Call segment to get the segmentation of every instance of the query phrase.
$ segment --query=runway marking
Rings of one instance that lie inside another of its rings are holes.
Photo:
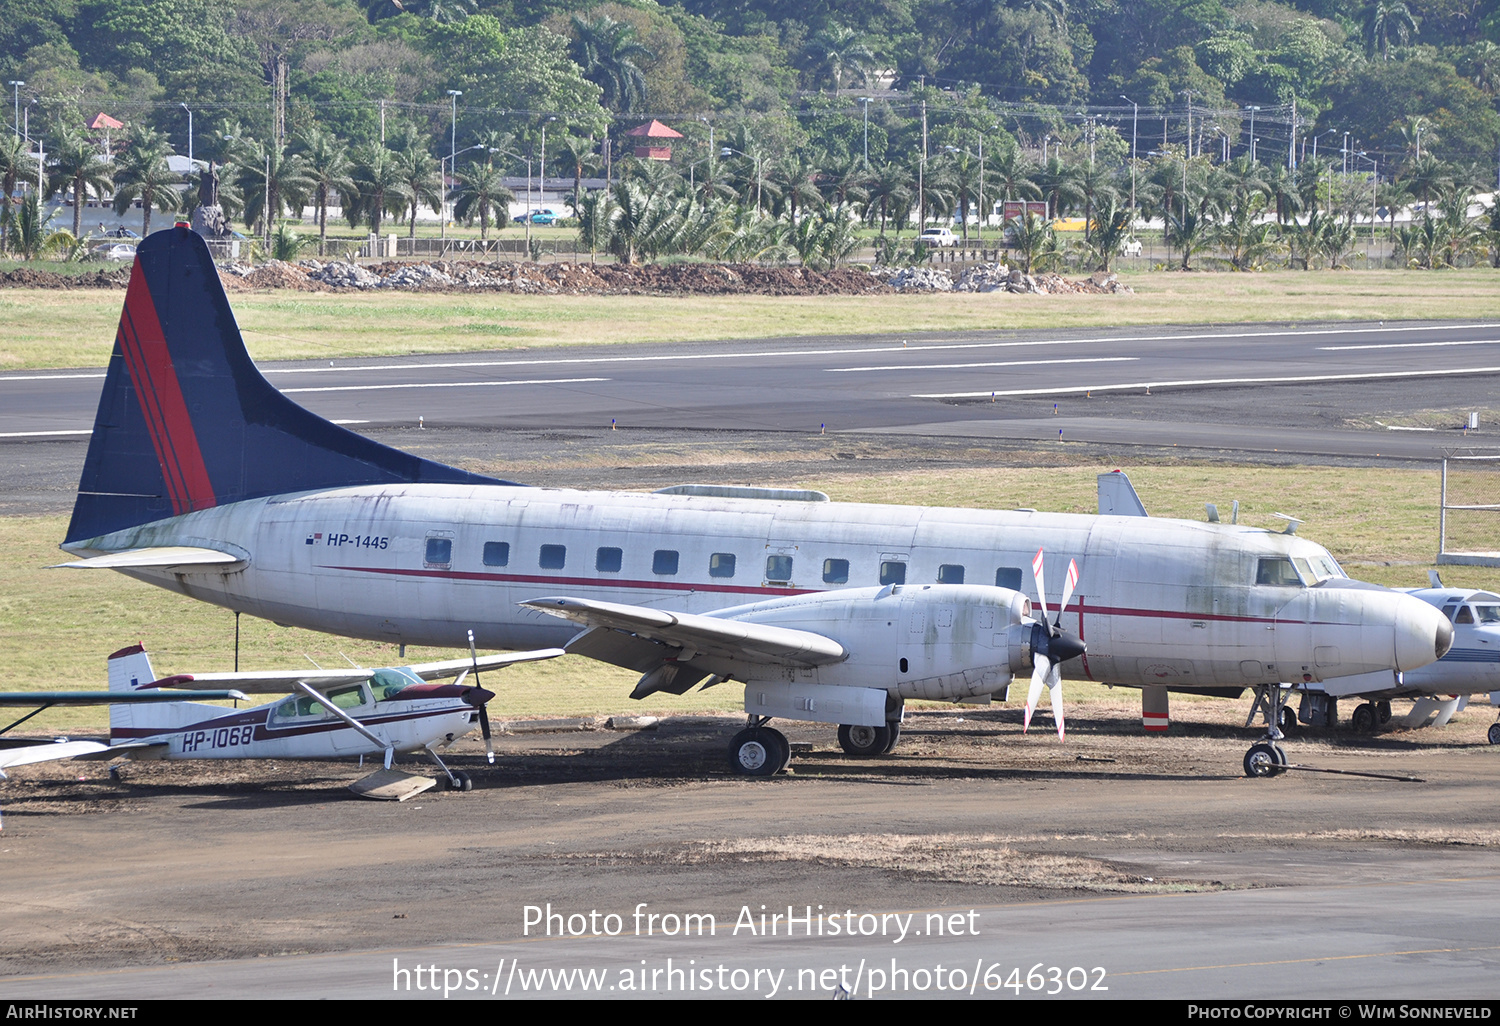
[[[1295,331],[1207,332],[1143,336],[1106,336],[1070,339],[1001,340],[961,343],[920,343],[908,345],[854,346],[820,349],[786,349],[767,351],[740,351],[724,353],[690,353],[653,355],[550,358],[366,365],[327,367],[298,367],[264,368],[262,373],[317,373],[523,366],[750,359],[836,355],[855,355],[894,352],[916,352],[1130,342],[1163,342],[1229,339],[1316,337],[1358,333],[1373,334],[1449,330],[1493,329],[1494,324],[1464,324],[1460,325],[1322,329]]]
[[[1205,379],[1186,379],[1128,383],[1069,386],[1036,389],[988,390],[971,392],[911,394],[912,398],[949,399],[1074,394],[1096,391],[1118,391],[1157,388],[1229,385],[1308,383],[1384,379],[1395,379],[1468,375],[1500,374],[1500,367],[1478,367],[1446,370],[1399,371],[1357,374],[1334,374],[1281,377],[1260,377]]]
[[[1067,358],[1044,360],[1027,360],[942,364],[898,365],[859,367],[824,368],[825,372],[835,373],[854,372],[903,371],[909,372],[916,371],[996,367],[1041,366],[1113,362],[1138,362],[1141,357],[1098,357],[1096,358]]]
[[[92,429],[80,429],[76,430],[64,430],[21,432],[12,432],[0,433],[0,438],[17,438],[86,435],[92,434]]]
[[[544,385],[601,382],[611,380],[603,377],[580,378],[447,382],[381,384],[291,388],[280,390],[284,393],[302,393],[431,388],[490,387],[522,385]]]
[[[1319,347],[1319,351],[1340,351],[1394,349],[1457,346],[1492,344],[1500,343],[1500,339],[1483,339],[1479,340],[1463,340],[1428,342],[1371,344]]]
[[[1442,953],[1465,953],[1500,950],[1500,945],[1402,950],[1343,955],[1319,955],[1299,958],[1265,961],[1232,963],[1127,971],[1110,973],[1111,977],[1120,977],[1198,971],[1261,967],[1381,958]]]

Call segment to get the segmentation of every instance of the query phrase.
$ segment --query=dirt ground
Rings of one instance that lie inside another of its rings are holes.
[[[880,759],[850,759],[839,750],[831,727],[781,723],[795,748],[789,774],[753,781],[730,774],[724,753],[740,719],[666,719],[654,730],[517,733],[498,736],[493,768],[475,737],[454,746],[452,763],[476,781],[471,793],[429,792],[401,805],[361,800],[343,788],[364,772],[351,762],[135,763],[116,785],[102,763],[49,764],[16,770],[0,790],[5,825],[0,835],[0,978],[42,972],[519,937],[523,903],[621,909],[642,901],[729,913],[759,895],[868,905],[879,894],[913,907],[1043,901],[1093,894],[1276,886],[1296,882],[1263,855],[1292,852],[1310,875],[1330,882],[1439,860],[1485,858],[1500,841],[1492,800],[1500,775],[1500,754],[1484,740],[1492,711],[1476,705],[1443,729],[1391,730],[1376,737],[1306,732],[1286,744],[1293,764],[1384,776],[1295,771],[1274,779],[1244,779],[1240,759],[1259,731],[1242,728],[1249,701],[1177,701],[1169,736],[1144,736],[1133,691],[1071,709],[1066,742],[1060,744],[1044,712],[1025,738],[1015,705],[912,711],[896,753]],[[1231,853],[1232,872],[1194,870],[1193,852]]]

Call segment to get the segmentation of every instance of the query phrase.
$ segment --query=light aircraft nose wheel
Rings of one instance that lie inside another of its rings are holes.
[[[1374,734],[1378,724],[1378,714],[1372,703],[1363,703],[1355,708],[1351,717],[1351,727],[1357,734]]]
[[[758,777],[769,777],[780,771],[790,757],[790,748],[783,735],[778,731],[762,727],[749,727],[737,733],[730,742],[729,751],[731,770],[740,775]]]
[[[473,783],[471,777],[465,772],[460,771],[454,774],[457,786],[454,789],[459,791],[468,792],[473,790]]]
[[[1488,740],[1491,745],[1500,745],[1500,723],[1496,723],[1491,725],[1488,731]]]
[[[1244,759],[1244,767],[1247,777],[1269,777],[1281,774],[1287,763],[1287,758],[1284,752],[1277,746],[1268,742],[1258,742],[1249,749]]]
[[[877,727],[845,724],[839,726],[838,735],[839,744],[846,754],[856,757],[871,757],[886,753],[893,744],[890,726]]]

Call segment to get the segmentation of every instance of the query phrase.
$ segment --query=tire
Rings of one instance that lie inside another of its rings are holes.
[[[1285,756],[1277,747],[1267,742],[1259,742],[1251,747],[1245,755],[1243,764],[1247,777],[1256,778],[1271,777],[1279,774],[1286,763]]]
[[[1351,717],[1351,726],[1356,733],[1368,735],[1375,733],[1378,725],[1378,715],[1372,703],[1363,703],[1355,708]]]
[[[455,774],[458,786],[454,789],[464,792],[471,792],[473,789],[473,783],[471,777],[465,772],[459,772]]]
[[[746,728],[735,735],[730,744],[728,752],[731,770],[739,775],[754,777],[770,777],[780,770],[784,764],[782,747],[775,740],[782,737],[779,733],[762,728]],[[789,745],[784,754],[789,758]]]
[[[884,753],[891,743],[889,726],[875,727],[849,725],[844,724],[839,726],[838,737],[840,746],[847,755],[858,757],[873,757]]]
[[[1500,723],[1496,723],[1491,725],[1488,731],[1488,740],[1491,745],[1500,745]]]
[[[778,730],[771,728],[760,728],[767,738],[779,748],[776,773],[785,771],[791,760],[791,752],[789,740]]]
[[[1287,706],[1283,705],[1281,711],[1281,721],[1278,726],[1282,733],[1289,736],[1295,732],[1298,728],[1298,723],[1297,714],[1295,710]]]
[[[887,722],[887,730],[890,736],[888,742],[880,754],[890,754],[896,746],[899,740],[901,733],[901,722],[898,720]]]
[[[1389,700],[1382,700],[1375,703],[1379,724],[1383,726],[1391,720],[1392,716],[1392,712],[1391,705]]]

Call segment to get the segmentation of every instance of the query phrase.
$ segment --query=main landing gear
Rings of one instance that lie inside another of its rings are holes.
[[[471,777],[465,772],[455,772],[449,769],[433,748],[429,747],[425,751],[431,760],[441,770],[442,775],[436,777],[437,785],[436,790],[450,789],[455,791],[466,792],[473,790],[473,783]]]
[[[886,723],[884,727],[877,727],[845,724],[839,726],[838,735],[839,744],[846,754],[855,757],[871,757],[888,754],[893,751],[899,741],[904,715],[904,698],[888,696],[886,702]]]
[[[1356,707],[1351,716],[1351,727],[1357,734],[1373,734],[1391,719],[1391,709],[1389,701],[1382,700],[1377,702],[1366,702]]]
[[[1285,752],[1278,742],[1284,740],[1285,736],[1280,728],[1286,709],[1285,701],[1290,690],[1279,687],[1268,688],[1265,698],[1268,705],[1267,714],[1267,734],[1248,750],[1243,761],[1246,777],[1269,777],[1283,774],[1289,761]]]
[[[747,727],[734,735],[729,747],[730,768],[739,775],[758,777],[770,777],[786,768],[790,760],[791,752],[789,742],[781,732],[764,725],[769,721],[769,717],[750,716]]]

